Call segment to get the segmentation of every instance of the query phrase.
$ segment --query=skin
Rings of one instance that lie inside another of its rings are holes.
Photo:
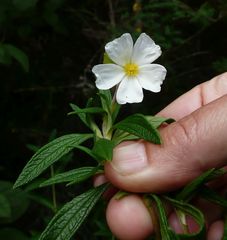
[[[177,99],[156,115],[174,118],[176,122],[168,126],[160,128],[163,145],[155,145],[144,141],[134,142],[127,142],[119,145],[114,151],[113,162],[105,164],[105,176],[115,187],[135,193],[120,200],[117,200],[113,197],[110,201],[106,213],[107,221],[111,230],[118,239],[127,240],[140,240],[144,239],[153,232],[153,227],[151,219],[145,206],[138,193],[141,192],[165,192],[176,189],[183,186],[206,170],[215,167],[222,167],[227,165],[227,149],[226,145],[227,139],[227,72],[197,86]],[[220,240],[223,233],[223,223],[221,217],[222,210],[214,205],[199,199],[195,204],[200,207],[205,214],[207,225],[207,240]],[[226,180],[226,176],[219,181],[213,182],[213,187],[221,191],[225,190]],[[173,214],[170,214],[169,219],[171,226],[178,232],[180,231],[178,222]],[[189,219],[189,224],[193,232],[196,229],[195,223]],[[139,151],[143,153],[138,154]]]

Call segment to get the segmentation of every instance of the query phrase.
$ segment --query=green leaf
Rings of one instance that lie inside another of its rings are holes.
[[[96,142],[95,143],[93,148],[92,151],[95,156],[97,156],[97,160],[98,159],[101,161],[111,161],[113,156],[113,150],[115,146],[114,142],[110,140],[101,138],[103,139],[100,139]]]
[[[91,189],[88,191],[76,197],[72,200],[64,205],[57,213],[53,218],[39,238],[39,240],[70,240],[71,238],[81,225],[87,217],[90,212],[106,189],[107,189],[108,185],[104,184],[96,188]]]
[[[52,185],[58,183],[69,182],[78,183],[83,181],[87,179],[93,175],[97,170],[97,168],[95,167],[80,167],[82,168],[75,169],[62,173],[58,174],[47,180],[41,183],[40,186],[41,187]]]
[[[8,65],[12,63],[12,59],[7,50],[5,46],[5,44],[1,44],[0,42],[0,63]]]
[[[38,1],[39,0],[13,0],[13,3],[16,8],[23,11],[33,7],[35,7],[35,6]]]
[[[103,113],[105,112],[102,108],[98,107],[89,107],[91,108],[78,109],[72,112],[68,113],[68,115],[76,114],[87,113],[93,113],[91,114],[99,113]]]
[[[177,210],[179,210],[185,214],[192,217],[198,224],[199,228],[198,232],[189,234],[179,234],[181,240],[182,239],[188,239],[197,240],[206,239],[206,229],[205,220],[203,215],[201,211],[193,206],[187,203],[170,198],[166,196],[165,199],[169,201]]]
[[[5,223],[3,224],[10,223],[11,223],[15,221],[19,218],[25,213],[28,208],[29,204],[28,194],[20,189],[13,189],[13,184],[10,182],[4,181],[0,181],[0,193],[1,197],[3,195],[7,200],[10,206],[10,213],[11,213],[8,217],[0,218],[0,223]],[[1,209],[1,204],[0,207]]]
[[[120,110],[121,106],[121,105],[116,102],[113,102],[112,106],[111,107],[111,111],[112,123],[114,124]]]
[[[175,120],[170,118],[166,118],[155,116],[146,116],[146,118],[151,125],[155,128],[157,128],[164,123],[168,123],[169,124],[175,121]]]
[[[173,231],[170,227],[168,223],[168,220],[166,215],[164,206],[162,202],[159,198],[159,197],[153,194],[149,194],[149,198],[150,196],[155,202],[157,207],[157,211],[159,216],[159,224],[161,236],[162,238],[160,239],[171,240],[176,240],[180,238],[173,232]]]
[[[137,140],[139,139],[139,137],[124,131],[117,129],[114,133],[113,138],[112,136],[112,141],[114,141],[115,145],[117,145],[124,141]]]
[[[84,113],[79,113],[79,111],[83,110],[76,105],[71,103],[70,103],[70,108],[71,106],[72,110],[76,112],[77,110],[78,112],[78,114],[77,114],[81,120],[86,126],[90,127],[90,126],[86,118],[86,114]]]
[[[209,201],[219,205],[224,208],[227,209],[227,200],[221,196],[216,192],[210,188],[209,188],[205,186],[203,186],[203,187],[199,189],[199,196],[200,196],[204,198]]]
[[[97,156],[95,155],[94,154],[91,149],[84,146],[79,145],[77,146],[76,147],[76,148],[84,152],[94,159],[97,160]]]
[[[0,218],[9,218],[11,215],[11,209],[9,201],[3,194],[0,194]]]
[[[218,170],[213,168],[204,173],[195,179],[190,183],[183,188],[176,196],[176,199],[181,200],[189,201],[199,190],[200,192],[200,186],[207,182],[208,181],[213,180],[213,179],[222,175],[225,174],[225,171],[218,169]]]
[[[28,195],[30,199],[45,207],[50,209],[54,212],[55,212],[55,208],[56,209],[54,205],[52,204],[54,203],[45,197],[39,194],[35,193],[29,193],[29,195]]]
[[[149,122],[144,115],[140,114],[135,114],[126,118],[120,122],[113,126],[116,128],[132,134],[139,137],[139,138],[152,142],[156,144],[161,144],[161,139],[159,133],[156,128],[149,123]]]
[[[101,137],[102,135],[96,123],[94,122],[89,113],[86,113],[82,111],[84,110],[80,108],[76,105],[71,103],[70,105],[73,110],[73,111],[77,112],[77,114],[83,123],[94,132],[97,136]],[[87,104],[87,108],[90,108],[91,100],[92,99],[89,99]]]
[[[112,112],[111,111],[110,108],[112,101],[112,96],[110,90],[99,90],[98,96],[99,95],[101,99],[102,108],[108,113]]]
[[[16,47],[10,44],[5,44],[5,46],[8,52],[12,57],[18,61],[26,73],[27,72],[29,71],[29,60],[27,56],[23,51]],[[22,0],[21,2],[23,2]]]
[[[58,138],[49,143],[41,148],[37,151],[26,165],[19,176],[15,184],[14,183],[14,188],[18,187],[25,184],[29,182],[35,178],[51,165],[73,149],[77,146],[93,136],[93,134],[69,134]]]

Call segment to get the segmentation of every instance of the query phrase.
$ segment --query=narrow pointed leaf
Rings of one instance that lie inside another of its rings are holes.
[[[195,179],[183,188],[180,193],[177,194],[176,199],[181,200],[190,200],[200,189],[199,187],[205,183],[211,180],[224,174],[226,172],[221,169],[215,169],[213,168],[204,173]]]
[[[174,119],[169,118],[165,118],[157,116],[146,116],[146,118],[149,122],[154,128],[158,128],[160,126],[164,123],[170,124],[171,123],[175,121]]]
[[[227,211],[227,200],[221,196],[216,192],[210,188],[209,188],[205,186],[204,185],[201,189],[200,187],[199,195],[205,199],[216,204],[220,205],[220,206],[225,208]]]
[[[29,71],[29,60],[27,55],[20,49],[10,44],[5,44],[5,46],[8,52],[12,57],[18,61],[26,73],[27,72]]]
[[[94,132],[97,136],[101,136],[102,135],[97,125],[94,121],[90,113],[89,113],[85,111],[84,113],[83,109],[80,108],[76,105],[71,103],[70,105],[74,112],[77,112],[77,114],[83,123]],[[87,108],[91,108],[91,105],[92,99],[89,99],[87,103]],[[69,114],[71,114],[70,112]]]
[[[182,201],[180,201],[167,197],[164,198],[169,201],[175,208],[181,211],[185,214],[192,217],[198,224],[199,228],[198,232],[187,234],[179,234],[180,239],[188,239],[197,240],[206,239],[206,229],[205,220],[203,215],[201,211],[193,206],[189,204]]]
[[[135,114],[126,118],[120,122],[113,126],[116,128],[132,134],[139,137],[140,138],[151,142],[157,144],[161,144],[161,139],[159,133],[156,128],[149,123],[149,122],[144,115],[140,114]]]
[[[161,200],[158,196],[153,194],[149,194],[149,195],[153,200],[156,203],[159,220],[160,233],[162,238],[162,239],[169,240],[176,240],[180,239],[178,237],[169,226],[167,217],[164,206]]]
[[[70,240],[75,233],[84,221],[99,199],[106,189],[109,186],[105,184],[100,186],[96,188],[91,189],[88,191],[76,197],[72,200],[64,205],[57,213],[53,218],[39,238],[39,240]]]
[[[99,95],[101,99],[102,107],[106,112],[110,113],[110,108],[112,101],[112,96],[110,90],[99,90],[98,96]]]
[[[86,126],[90,127],[88,122],[86,118],[86,114],[84,113],[78,113],[78,115],[81,120]],[[73,111],[78,111],[83,110],[76,105],[71,103],[70,103],[70,107],[71,107]]]
[[[79,146],[76,146],[76,148],[86,153],[87,154],[92,158],[97,160],[97,158],[94,154],[91,149],[81,145],[77,145]]]
[[[39,204],[45,207],[50,209],[54,212],[55,211],[55,207],[52,202],[52,201],[47,198],[42,196],[42,195],[34,193],[30,192],[32,193],[29,193],[28,197],[33,201],[34,201]]]
[[[58,138],[54,140],[46,145],[42,147],[37,151],[26,165],[19,176],[14,186],[14,188],[18,187],[29,182],[35,178],[51,165],[73,149],[80,144],[93,136],[92,134],[69,134]]]
[[[114,135],[112,139],[113,142],[114,140],[115,145],[117,145],[124,141],[137,140],[139,139],[139,137],[124,131],[117,129],[114,134]]]
[[[75,110],[74,111],[69,113],[69,115],[75,114],[88,113],[94,114],[97,113],[103,113],[105,112],[102,108],[98,107],[91,107],[87,108]]]
[[[87,179],[93,175],[96,172],[97,168],[95,167],[83,167],[75,169],[62,173],[58,174],[51,178],[41,183],[40,186],[41,187],[52,185],[57,183],[70,182],[78,183],[83,181]]]
[[[120,110],[121,106],[121,105],[116,102],[114,102],[111,107],[111,111],[112,123],[114,124]]]

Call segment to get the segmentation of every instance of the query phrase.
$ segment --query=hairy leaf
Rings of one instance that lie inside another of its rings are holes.
[[[175,121],[175,120],[170,118],[166,118],[155,116],[146,116],[146,118],[151,125],[155,128],[157,128],[163,124],[163,123],[167,123],[169,124]]]
[[[179,239],[177,235],[173,232],[168,223],[168,221],[164,206],[161,200],[158,196],[153,194],[149,194],[149,195],[153,200],[156,203],[158,216],[159,217],[159,221],[160,233],[162,238],[160,239],[171,240],[175,240]]]
[[[76,147],[76,148],[84,152],[94,159],[97,160],[97,156],[95,156],[91,149],[84,146],[79,145],[77,146]]]
[[[206,231],[205,220],[203,215],[201,211],[193,206],[189,204],[182,201],[180,201],[167,197],[164,198],[169,201],[176,209],[181,211],[185,214],[192,217],[198,224],[199,228],[198,232],[187,234],[180,234],[180,239],[187,239],[198,240],[205,239],[206,235]]]
[[[47,168],[78,145],[85,141],[94,136],[91,134],[69,134],[58,138],[49,143],[41,148],[37,151],[26,165],[19,176],[14,186],[14,188],[15,188],[27,183],[32,180],[39,175]]]
[[[200,192],[200,186],[209,181],[215,178],[224,174],[226,173],[223,170],[219,169],[218,170],[213,168],[204,173],[195,179],[190,183],[187,185],[177,194],[176,199],[181,200],[190,200],[199,190]]]
[[[98,157],[97,158],[97,159],[103,161],[111,161],[113,156],[113,150],[115,146],[114,142],[110,140],[106,139],[99,139],[95,144],[92,150],[93,154]]]
[[[81,225],[84,221],[99,199],[105,190],[107,189],[108,185],[104,184],[96,188],[91,189],[88,191],[76,197],[72,200],[64,205],[57,213],[53,218],[39,238],[39,240],[70,240],[71,238]]]
[[[110,113],[110,107],[112,102],[112,98],[110,90],[99,90],[98,96],[99,95],[101,99],[102,107],[106,112]]]
[[[84,113],[80,113],[78,112],[78,115],[81,120],[86,126],[90,127],[88,121],[87,123],[86,114]],[[77,105],[70,103],[70,108],[71,106],[72,110],[76,112],[77,111],[81,111],[82,109],[77,106]]]
[[[47,180],[41,183],[40,186],[41,187],[52,185],[58,183],[69,182],[78,183],[83,181],[87,179],[93,175],[96,172],[97,168],[95,167],[83,167],[75,169],[62,173],[58,174]]]
[[[126,118],[120,122],[115,125],[114,128],[116,128],[132,134],[146,140],[157,144],[161,144],[161,139],[159,133],[155,127],[151,124],[149,122],[144,115],[140,114],[135,114]]]
[[[221,196],[216,192],[210,188],[209,188],[205,186],[201,187],[203,188],[200,188],[199,192],[200,196],[201,196],[207,200],[216,204],[220,205],[220,206],[225,208],[227,211],[227,200],[223,197]]]
[[[136,140],[140,138],[139,137],[124,131],[117,129],[114,133],[113,138],[112,136],[112,141],[114,141],[115,145],[117,145],[124,141]]]
[[[85,111],[77,106],[77,105],[71,103],[70,105],[74,112],[76,112],[79,117],[84,124],[92,130],[98,136],[102,136],[102,135],[96,123],[94,122],[92,117],[90,113]],[[92,99],[89,99],[87,103],[87,108],[84,109],[90,109],[89,111],[93,108],[89,106],[91,105]],[[101,108],[99,108],[99,113],[101,110]],[[69,114],[71,114],[70,112]],[[97,111],[97,108],[96,109]]]
[[[69,113],[69,115],[83,113],[89,113],[93,114],[98,113],[103,113],[105,112],[102,108],[98,107],[91,107],[82,109],[73,110],[75,111]]]

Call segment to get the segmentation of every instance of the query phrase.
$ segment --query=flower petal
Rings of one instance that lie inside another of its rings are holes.
[[[161,51],[160,46],[155,44],[154,42],[147,34],[143,33],[139,36],[139,37],[135,43],[133,50],[132,58],[132,62],[137,64],[140,65],[148,64],[152,62],[158,58],[161,54]]]
[[[105,49],[106,52],[110,58],[112,60],[119,65],[123,66],[124,65],[127,63],[129,63],[132,55],[133,45],[133,41],[131,36],[129,33],[125,33],[120,37],[106,44]]]
[[[123,79],[125,74],[123,68],[115,64],[98,64],[100,65],[95,65],[92,69],[92,71],[95,75],[97,78],[96,83],[95,81],[97,89],[105,90],[109,89],[116,85]]]
[[[144,89],[149,90],[153,92],[159,92],[161,89],[161,87],[160,87],[164,80],[166,75],[167,71],[162,65],[156,64],[149,64],[141,66],[140,65],[139,71],[139,75],[137,76],[140,84]]]
[[[120,84],[117,90],[116,99],[119,104],[131,103],[135,103],[142,102],[143,98],[143,92],[142,88],[139,83],[136,77],[125,77]]]

